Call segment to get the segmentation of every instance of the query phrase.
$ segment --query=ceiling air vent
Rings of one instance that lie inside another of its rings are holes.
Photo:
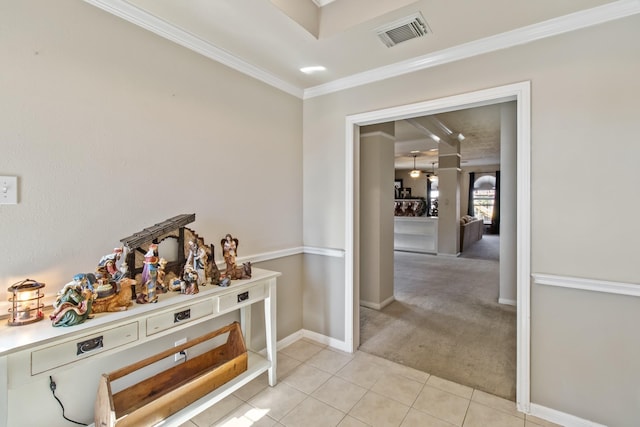
[[[430,31],[422,14],[419,12],[412,15],[395,21],[378,28],[375,31],[378,36],[387,47],[391,47],[408,40],[424,36]]]

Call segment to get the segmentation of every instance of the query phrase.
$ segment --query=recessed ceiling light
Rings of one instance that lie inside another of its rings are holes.
[[[307,66],[309,67],[304,67],[300,68],[300,71],[306,74],[311,74],[315,72],[325,71],[327,69],[323,66]]]

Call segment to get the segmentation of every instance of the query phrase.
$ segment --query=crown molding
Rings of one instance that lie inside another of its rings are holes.
[[[242,73],[299,98],[303,97],[303,90],[253,65],[214,45],[194,35],[123,0],[83,0],[86,2],[136,25],[222,64]]]
[[[305,89],[303,99],[307,99],[367,84],[399,76],[413,72],[496,51],[600,24],[640,13],[640,0],[620,0],[604,5],[570,14],[474,41],[407,60],[359,73],[324,84]]]
[[[574,13],[471,42],[349,76],[324,84],[304,89],[287,82],[190,33],[123,0],[83,0],[88,3],[224,65],[301,99],[307,99],[399,76],[421,70],[523,44],[611,21],[640,13],[640,0],[619,0],[597,7]]]

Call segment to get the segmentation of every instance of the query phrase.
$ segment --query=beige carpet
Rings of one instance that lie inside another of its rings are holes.
[[[395,252],[395,301],[381,311],[361,307],[360,317],[361,331],[361,350],[437,376],[515,401],[516,369],[516,308],[498,304],[499,262],[494,259],[482,259],[481,253],[495,254],[499,236],[485,236],[470,253],[475,253],[474,258],[456,258],[400,252]],[[483,252],[481,245],[487,246]]]

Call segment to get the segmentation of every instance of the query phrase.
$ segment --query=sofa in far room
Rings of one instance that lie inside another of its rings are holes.
[[[478,240],[482,239],[484,230],[484,224],[483,220],[469,215],[466,215],[460,218],[460,251],[462,252]]]

